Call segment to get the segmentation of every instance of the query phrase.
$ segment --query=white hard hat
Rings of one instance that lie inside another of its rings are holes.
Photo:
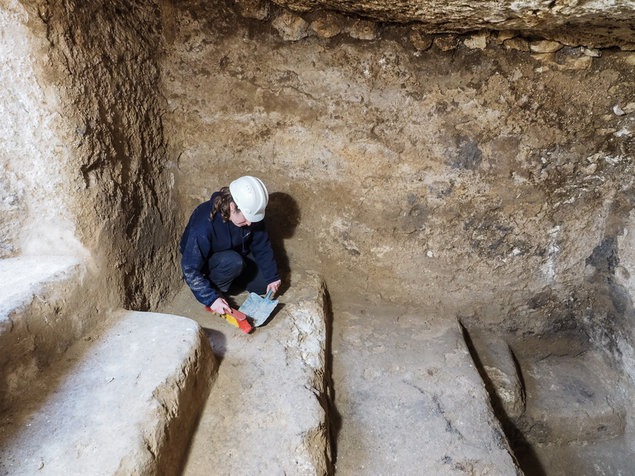
[[[252,176],[243,176],[231,182],[229,186],[230,192],[234,201],[247,220],[251,222],[257,222],[262,221],[265,215],[265,211],[268,201],[268,192],[265,186],[261,180]]]

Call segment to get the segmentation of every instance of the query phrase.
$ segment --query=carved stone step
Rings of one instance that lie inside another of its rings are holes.
[[[34,383],[11,408],[3,412],[0,422],[0,474],[22,475],[99,474],[179,474],[186,448],[216,368],[216,362],[204,334],[196,323],[186,318],[164,314],[121,311],[104,317],[104,325],[69,349],[60,361],[49,367],[45,375]]]

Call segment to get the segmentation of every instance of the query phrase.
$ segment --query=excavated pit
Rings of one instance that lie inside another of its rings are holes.
[[[305,38],[294,37],[300,20],[280,24],[243,21],[224,13],[179,10],[173,17],[178,27],[163,75],[171,114],[171,135],[180,139],[175,152],[182,186],[189,192],[184,211],[243,170],[267,177],[273,190],[280,191],[271,204],[277,218],[290,214],[290,223],[274,221],[269,228],[288,261],[290,277],[297,266],[323,271],[334,297],[335,327],[347,336],[346,325],[367,336],[347,302],[369,300],[361,319],[376,319],[390,335],[395,317],[378,310],[387,300],[396,315],[416,307],[422,320],[461,321],[468,327],[491,333],[512,350],[491,365],[515,368],[523,403],[512,418],[494,404],[521,467],[528,474],[558,474],[566,467],[589,468],[585,448],[615,447],[596,463],[596,471],[627,469],[632,462],[631,374],[632,309],[629,286],[631,263],[629,245],[617,246],[631,234],[633,145],[632,54],[567,46],[550,53],[530,54],[538,46],[517,37],[515,46],[502,36],[437,37],[429,49],[418,50],[408,27],[386,26],[366,43],[343,33],[327,40],[317,30]],[[356,414],[375,410],[363,404],[374,390],[377,406],[384,403],[383,391],[364,387],[376,356],[356,347],[356,337],[336,338],[334,364],[346,378],[335,378],[335,405],[342,418],[336,469],[346,474],[360,470],[367,448],[353,439],[373,420]],[[377,341],[378,348],[411,345],[395,336]],[[399,381],[387,370],[384,385],[395,388]],[[293,236],[277,236],[291,226]]]
[[[0,257],[41,254],[78,256],[90,263],[80,288],[64,304],[69,308],[88,308],[86,321],[41,331],[61,333],[57,353],[97,325],[100,309],[158,310],[181,290],[177,242],[191,210],[234,177],[248,173],[261,177],[272,193],[267,222],[285,281],[292,284],[301,270],[316,270],[325,280],[333,300],[334,442],[336,472],[354,474],[373,451],[371,440],[362,448],[353,440],[359,425],[376,423],[360,411],[387,404],[386,388],[423,393],[416,378],[438,377],[444,368],[420,348],[438,335],[454,346],[457,321],[521,470],[528,474],[619,474],[634,465],[632,398],[635,369],[632,298],[635,287],[634,141],[635,127],[635,55],[627,44],[583,44],[567,33],[546,38],[530,32],[461,29],[467,33],[428,31],[412,24],[382,23],[330,11],[289,11],[265,2],[148,2],[131,6],[123,2],[11,2],[0,5],[4,61],[0,77],[7,86],[0,94],[0,130],[7,139],[0,153],[3,169]],[[469,473],[472,464],[448,454],[430,467]],[[392,361],[392,346],[415,368],[415,378]],[[437,387],[428,405],[446,418],[438,399]],[[368,473],[387,472],[379,457]],[[450,418],[445,433],[458,433]]]

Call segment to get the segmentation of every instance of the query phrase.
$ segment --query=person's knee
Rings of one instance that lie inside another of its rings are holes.
[[[237,277],[241,274],[244,269],[245,265],[244,259],[237,253],[233,253],[233,256],[227,258],[227,260],[225,264],[227,273],[232,275],[233,277]]]
[[[236,277],[241,274],[243,270],[245,265],[244,260],[241,255],[236,252],[230,251],[232,252],[225,252],[221,258],[218,268],[223,274],[230,275]]]
[[[225,251],[223,252],[215,253],[210,259],[209,265],[210,269],[210,275],[214,281],[222,281],[235,278],[241,274],[245,265],[243,257],[239,253],[232,251]]]

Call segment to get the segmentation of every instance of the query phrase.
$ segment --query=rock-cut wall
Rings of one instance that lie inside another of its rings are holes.
[[[0,175],[0,346],[3,350],[0,360],[0,407],[19,397],[70,345],[83,340],[96,325],[115,318],[110,309],[125,307],[144,311],[158,303],[179,280],[176,263],[176,240],[170,174],[165,165],[165,149],[161,115],[163,103],[159,88],[158,58],[161,53],[161,19],[154,3],[47,1],[0,0]]]
[[[412,0],[389,1],[381,0],[352,0],[344,2],[332,0],[273,0],[277,4],[302,13],[318,9],[333,10],[361,16],[380,22],[394,22],[419,24],[430,33],[464,33],[482,30],[492,31],[515,30],[526,36],[559,40],[568,44],[603,47],[617,46],[633,49],[635,45],[635,5],[629,0],[600,0],[590,1],[568,0],[491,0],[472,2],[457,0],[434,0],[430,1]],[[254,11],[254,4],[265,5],[266,1],[250,0],[237,0]]]
[[[0,82],[2,86],[0,90],[0,169],[0,259],[25,254],[83,254],[82,246],[75,235],[75,228],[69,202],[59,190],[65,188],[67,168],[73,156],[59,127],[60,99],[54,88],[39,76],[39,64],[45,63],[47,43],[44,37],[45,31],[41,27],[36,34],[29,27],[29,15],[18,1],[4,1],[0,7],[0,30],[2,34],[0,44]]]
[[[2,156],[12,179],[3,183],[6,199],[2,205],[12,216],[8,230],[15,230],[32,223],[42,237],[48,236],[51,229],[44,220],[48,215],[59,216],[62,201],[69,225],[64,230],[81,243],[102,284],[91,299],[138,309],[155,305],[177,279],[175,241],[170,171],[166,169],[166,153],[161,114],[164,106],[159,91],[158,59],[162,51],[162,35],[159,9],[154,2],[99,1],[95,2],[68,1],[22,2],[10,0],[1,3],[8,29],[3,31],[2,44],[10,53],[6,81],[11,108],[0,121],[10,138]],[[10,233],[5,237],[4,252],[24,253],[22,236]],[[60,247],[50,246],[45,252],[56,254]],[[21,37],[11,36],[13,31],[20,31]],[[66,235],[57,241],[68,243]]]
[[[631,52],[573,47],[506,34],[430,35],[427,42],[418,26],[382,25],[330,12],[298,14],[273,10],[261,20],[245,20],[232,4],[210,7],[200,1],[171,5],[165,30],[170,39],[162,72],[169,113],[165,116],[184,214],[233,177],[248,172],[263,177],[275,194],[270,209],[272,233],[285,245],[291,265],[322,269],[334,290],[352,290],[425,307],[440,315],[477,315],[486,322],[536,328],[552,322],[550,308],[584,309],[586,300],[571,293],[591,274],[594,249],[620,232],[632,206],[635,109],[632,93],[635,58]]]

